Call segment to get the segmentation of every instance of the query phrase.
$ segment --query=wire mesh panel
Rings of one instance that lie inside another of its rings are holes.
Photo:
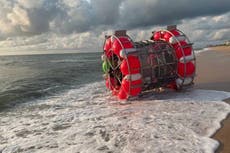
[[[165,86],[172,81],[177,77],[177,71],[176,73],[177,67],[177,59],[175,55],[175,51],[171,45],[163,41],[155,41],[145,40],[147,41],[135,42],[136,51],[134,52],[127,52],[127,55],[133,55],[138,57],[140,61],[141,65],[141,72],[143,84],[143,88],[142,91],[148,90],[153,88]]]

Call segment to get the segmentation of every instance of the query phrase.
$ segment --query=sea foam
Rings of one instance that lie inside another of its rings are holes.
[[[109,92],[105,90],[104,84],[101,81],[96,83],[90,84],[77,89],[73,89],[65,93],[42,100],[25,104],[9,112],[1,113],[0,128],[0,152],[6,153],[21,152],[52,153],[56,152],[67,153],[76,152],[87,153],[98,152],[131,153],[142,152],[140,153],[159,152],[169,153],[176,152],[202,152],[209,153],[214,152],[218,145],[217,141],[209,137],[220,127],[220,123],[230,111],[230,106],[221,100],[230,97],[230,93],[226,92],[203,90],[191,90],[179,93],[172,91],[167,91],[160,93],[150,93],[143,96],[137,100],[133,100],[130,104],[124,105],[120,105],[116,98],[111,96]]]
[[[207,48],[202,48],[204,49],[195,49],[194,51],[196,55],[198,55],[203,52],[209,51],[211,49]]]

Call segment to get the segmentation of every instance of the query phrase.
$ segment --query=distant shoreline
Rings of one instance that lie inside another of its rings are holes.
[[[230,45],[226,46],[228,45],[219,45],[217,46],[212,46],[206,47],[210,50],[221,51],[230,51]]]

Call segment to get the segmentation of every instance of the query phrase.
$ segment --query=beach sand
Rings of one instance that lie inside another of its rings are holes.
[[[195,88],[213,90],[226,91],[230,92],[230,46],[217,46],[219,47],[215,47],[209,48],[209,50],[205,52],[200,53],[197,57],[197,76],[195,80]],[[216,152],[217,153],[230,153],[230,115],[228,115],[228,117],[223,121],[222,122],[222,126],[213,136],[213,138],[217,140],[221,143],[219,147]],[[230,103],[230,98],[225,100],[229,105]]]

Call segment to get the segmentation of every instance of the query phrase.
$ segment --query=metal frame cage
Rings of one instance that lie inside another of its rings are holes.
[[[177,47],[163,38],[159,38],[159,40],[148,40],[136,42],[133,42],[131,38],[127,35],[125,30],[115,31],[114,35],[106,36],[105,38],[104,46],[110,46],[104,49],[102,59],[106,64],[106,68],[104,77],[107,82],[107,87],[112,90],[114,95],[118,95],[119,99],[127,99],[131,97],[140,95],[143,92],[145,92],[155,88],[163,87],[167,87],[173,84],[175,89],[181,89],[192,85],[195,76],[195,72],[196,60],[192,44],[184,33],[176,28],[176,26],[168,26],[166,30],[159,30],[158,33],[163,34],[168,33],[173,39]],[[188,73],[188,68],[187,63],[191,63],[195,66],[192,74]],[[188,57],[185,53],[186,48],[191,48],[191,52]],[[180,50],[182,57],[178,58],[177,55],[177,50]],[[172,31],[176,29],[179,34],[177,37]],[[180,38],[184,37],[185,45],[181,43]],[[123,65],[127,66],[125,67],[128,73],[124,73],[124,69],[122,72]],[[178,73],[178,68],[183,69],[181,74]],[[133,68],[134,63],[135,60],[136,62],[138,66]],[[134,57],[137,59],[132,61],[130,57]],[[140,83],[135,83],[138,79]],[[118,45],[118,51],[115,50]],[[115,47],[115,40],[117,43]],[[132,79],[136,77],[137,80]],[[136,93],[132,94],[134,90]],[[153,36],[155,33],[153,31]]]

